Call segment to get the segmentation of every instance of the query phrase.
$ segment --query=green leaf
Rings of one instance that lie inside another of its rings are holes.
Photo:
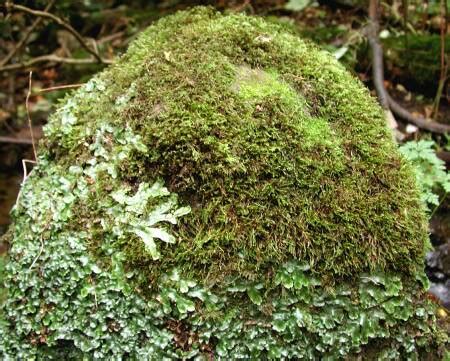
[[[274,345],[270,345],[268,350],[270,359],[280,359],[282,355],[282,351],[283,351],[281,347]]]
[[[149,192],[149,194],[154,198],[170,195],[170,193],[167,188],[163,186],[163,182],[161,181],[157,181],[150,187]]]
[[[283,286],[288,289],[292,288],[294,284],[293,277],[291,275],[287,274],[283,274],[281,280]]]
[[[92,285],[88,284],[81,289],[80,294],[82,298],[84,298],[88,296],[89,294],[93,293],[94,289],[95,289]]]
[[[400,278],[396,277],[388,280],[386,280],[385,285],[387,292],[389,296],[398,296],[403,287],[402,288],[402,284]]]
[[[195,303],[192,301],[188,299],[183,297],[177,296],[175,299],[177,308],[179,312],[183,314],[189,312],[194,312],[195,310]]]
[[[248,285],[242,282],[235,282],[232,286],[228,287],[227,290],[229,292],[246,292]]]
[[[186,293],[188,292],[190,287],[190,283],[189,282],[184,280],[180,280],[179,285],[179,289],[181,293]]]
[[[279,332],[283,332],[285,331],[287,326],[287,322],[285,320],[281,319],[274,319],[272,322],[272,327],[275,331]]]
[[[293,287],[294,284],[292,275],[285,269],[283,269],[276,274],[275,280],[275,284],[280,285],[278,284],[282,284],[285,288],[289,289]]]
[[[178,209],[173,213],[174,217],[178,218],[179,217],[189,214],[191,211],[191,207],[187,206],[186,207],[182,207]]]
[[[305,287],[309,286],[310,283],[308,277],[302,272],[299,271],[292,274],[293,285],[295,289],[302,289],[300,288]]]
[[[160,254],[157,249],[156,243],[154,241],[153,236],[149,233],[139,229],[134,229],[133,231],[136,235],[140,237],[144,243],[145,247],[150,254],[153,260],[157,260],[160,258]]]
[[[126,204],[127,199],[129,198],[126,194],[128,191],[128,189],[124,188],[122,188],[117,191],[110,194],[113,199],[118,203],[124,205],[122,204]]]
[[[425,290],[428,290],[430,286],[430,282],[425,272],[421,271],[416,274],[416,280],[417,280],[421,283]]]
[[[91,267],[92,272],[93,272],[97,274],[101,273],[101,271],[100,267],[99,267],[95,264],[91,265]]]
[[[259,292],[255,287],[249,287],[247,290],[247,294],[252,302],[257,305],[261,305],[262,301],[262,297]]]
[[[146,228],[146,232],[154,238],[158,238],[164,242],[172,244],[176,243],[176,238],[165,231],[159,228],[149,227],[150,228]]]
[[[298,327],[304,327],[308,325],[311,321],[312,317],[311,316],[306,310],[301,310],[303,309],[296,308],[293,314],[296,321]]]

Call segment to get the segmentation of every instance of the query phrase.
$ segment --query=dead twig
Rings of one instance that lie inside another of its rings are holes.
[[[33,160],[26,159],[22,159],[23,175],[22,185],[25,182],[28,177],[29,174],[28,173],[26,164],[28,163],[31,164],[37,164],[37,162]],[[20,195],[20,193],[17,199],[18,200]]]
[[[244,326],[257,326],[265,328],[272,328],[272,325],[270,323],[266,323],[254,320],[249,320],[244,322]]]
[[[113,41],[117,39],[119,39],[125,35],[125,31],[121,31],[104,37],[97,40],[96,43],[100,45],[104,44],[105,43]]]
[[[441,50],[440,59],[440,77],[438,87],[435,98],[433,110],[433,118],[436,119],[439,112],[439,107],[444,85],[447,79],[448,65],[446,60],[445,43],[445,38],[447,30],[447,11],[445,1],[441,0],[440,5],[441,14],[440,31],[440,46]]]
[[[32,138],[20,138],[13,136],[0,136],[0,143],[19,144],[33,145],[33,149],[36,156],[36,152],[34,148],[34,142],[35,140],[33,135]],[[73,89],[78,88],[85,84],[69,84],[67,85],[62,85],[46,88],[41,89],[37,91],[37,94],[54,91],[59,90]],[[29,112],[29,107],[28,105],[29,97],[34,94],[30,94],[31,84],[29,84],[29,91],[27,95],[26,106],[30,131],[31,134],[34,135],[31,125],[31,118]],[[31,78],[31,73],[30,76]]]
[[[28,163],[33,164],[37,164],[37,162],[33,160],[23,159],[22,158],[23,175],[22,186],[21,186],[18,194],[16,200],[15,205],[16,207],[19,203],[19,199],[20,200],[23,188],[23,186],[28,177],[27,167],[26,164]]]
[[[55,91],[56,90],[71,89],[78,88],[84,85],[85,84],[71,84],[67,85],[63,85],[46,88],[41,89],[40,88],[39,93]]]
[[[406,121],[415,125],[419,128],[432,132],[441,134],[450,133],[450,125],[445,124],[426,119],[424,117],[412,115],[409,111],[404,108],[388,95],[389,105],[393,112]]]
[[[378,17],[378,1],[371,1],[369,5],[369,15],[370,21],[368,33],[369,42],[373,50],[373,53],[382,54],[382,49],[380,44],[378,41],[379,26]],[[374,84],[376,89],[384,89],[384,71],[383,56],[373,56],[373,66],[372,71]],[[386,91],[382,92],[377,92],[380,104],[384,108],[387,122],[389,127],[395,130],[398,126],[397,122],[389,107],[388,94],[387,96]]]
[[[35,264],[42,254],[44,249],[44,234],[50,227],[50,222],[48,221],[45,226],[40,235],[40,247],[38,255],[35,257],[33,261],[28,270],[31,270]]]
[[[26,43],[32,33],[36,28],[42,21],[43,19],[42,17],[38,17],[38,18],[34,20],[32,24],[25,30],[22,37],[17,43],[14,47],[0,62],[0,66],[3,66],[9,62],[16,54]],[[45,8],[43,11],[48,12],[54,4],[56,0],[51,0]]]
[[[446,151],[439,151],[437,152],[436,153],[437,157],[444,161],[444,162],[449,163],[450,163],[450,152]]]
[[[415,116],[395,101],[388,93],[384,85],[383,52],[378,39],[378,31],[379,27],[378,18],[378,9],[379,5],[377,0],[370,0],[369,9],[370,27],[368,33],[368,40],[372,50],[373,66],[373,72],[374,84],[380,103],[386,110],[390,110],[398,116],[422,129],[437,133],[450,133],[450,125],[439,123],[419,116]]]
[[[8,100],[6,109],[9,111],[15,109],[15,77],[13,76],[9,76],[8,83]],[[6,121],[5,124],[7,124]]]
[[[28,122],[29,129],[30,131],[31,139],[33,150],[35,160],[37,160],[37,154],[34,137],[34,133],[32,127],[32,123],[29,108],[29,99],[31,95],[32,89],[32,71],[30,71],[29,76],[29,83],[28,92],[26,98],[26,110]]]
[[[83,59],[67,58],[61,57],[51,54],[45,55],[33,58],[28,61],[20,63],[15,64],[11,64],[0,67],[0,72],[13,71],[21,69],[28,68],[36,64],[44,62],[50,62],[70,64],[90,64],[97,63],[96,59],[91,58]],[[106,64],[111,64],[114,62],[110,60],[104,60],[103,63]]]
[[[30,145],[32,144],[32,140],[27,138],[17,138],[9,136],[0,136],[0,143],[19,144],[23,144]]]
[[[52,20],[65,29],[74,36],[83,48],[88,52],[93,55],[96,60],[100,63],[104,63],[104,60],[100,56],[95,50],[91,49],[83,38],[71,25],[55,15],[46,11],[36,10],[27,7],[22,5],[18,5],[8,1],[6,4],[7,9],[12,10],[24,12],[34,16],[40,17]]]
[[[43,236],[41,234],[40,239],[40,243],[41,243],[38,255],[35,257],[33,261],[28,270],[31,270],[37,261],[39,259],[43,252],[44,248]]]

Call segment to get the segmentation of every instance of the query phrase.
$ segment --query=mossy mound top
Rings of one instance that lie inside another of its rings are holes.
[[[292,259],[306,261],[320,274],[348,276],[378,268],[409,273],[422,263],[427,235],[425,218],[410,166],[403,160],[392,140],[381,109],[363,86],[329,55],[276,25],[259,18],[240,15],[224,16],[209,9],[200,8],[163,19],[146,30],[116,64],[99,75],[75,96],[70,95],[52,118],[47,128],[46,151],[50,160],[64,167],[79,166],[85,169],[94,156],[117,157],[116,182],[112,184],[106,171],[97,175],[91,185],[91,202],[79,204],[73,222],[74,230],[88,226],[98,237],[91,240],[92,249],[99,250],[103,239],[101,227],[94,221],[105,216],[97,207],[98,202],[114,190],[127,190],[130,197],[140,184],[161,179],[169,190],[179,196],[181,205],[191,206],[191,213],[171,228],[177,240],[175,244],[157,245],[158,261],[147,250],[137,235],[115,245],[126,252],[130,267],[158,272],[176,265],[186,271],[215,279],[221,275],[237,272],[252,276],[263,267]],[[119,129],[127,129],[141,139],[142,147],[121,158],[117,135]],[[87,92],[93,96],[80,95]]]

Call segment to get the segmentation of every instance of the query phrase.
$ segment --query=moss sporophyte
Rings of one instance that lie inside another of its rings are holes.
[[[209,8],[195,8],[162,19],[142,33],[117,62],[64,99],[49,120],[36,167],[25,183],[13,212],[14,222],[6,237],[11,246],[5,273],[6,302],[2,305],[0,328],[0,353],[4,359],[279,359],[384,359],[441,357],[447,338],[434,319],[435,306],[426,298],[426,278],[423,271],[424,246],[428,240],[426,218],[411,167],[398,151],[385,124],[384,114],[365,88],[330,56],[278,25],[245,15],[222,15]]]

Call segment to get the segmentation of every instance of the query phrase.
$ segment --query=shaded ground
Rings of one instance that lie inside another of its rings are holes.
[[[1,174],[0,177],[0,232],[4,233],[6,229],[10,222],[9,213],[12,206],[14,205],[22,178],[14,173],[12,174]]]

